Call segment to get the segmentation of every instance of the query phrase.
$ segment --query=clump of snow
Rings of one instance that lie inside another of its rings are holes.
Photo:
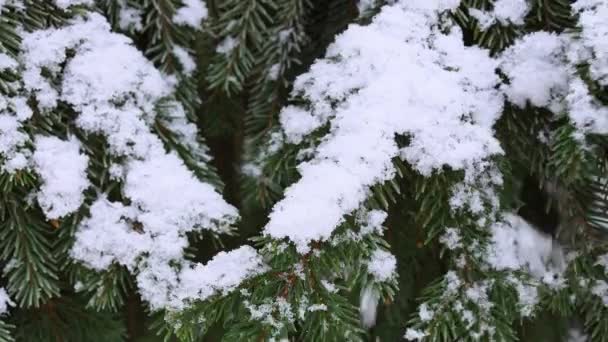
[[[94,0],[53,0],[57,7],[58,7],[65,10],[71,6],[78,5],[85,5],[89,6],[94,4]]]
[[[152,237],[148,234],[137,232],[131,227],[137,216],[135,208],[125,206],[120,203],[108,201],[105,197],[100,197],[90,207],[90,216],[81,223],[75,237],[76,241],[71,253],[75,259],[83,261],[90,267],[99,271],[106,269],[114,262],[120,263],[133,270],[136,265],[136,258],[152,248]]]
[[[132,205],[136,207],[142,212],[138,218],[154,235],[158,235],[169,226],[174,226],[183,229],[192,229],[196,227],[205,227],[220,231],[233,223],[237,215],[236,209],[224,201],[211,185],[198,181],[174,153],[167,154],[163,154],[143,161],[135,160],[127,165],[127,173],[124,194],[131,199]]]
[[[371,9],[376,5],[376,0],[360,0],[357,2],[357,6],[359,14],[362,14]]]
[[[176,45],[173,49],[173,53],[181,65],[185,74],[190,75],[195,71],[196,67],[196,63],[190,55],[187,50],[182,47]]]
[[[566,97],[566,102],[569,116],[580,132],[587,133],[591,133],[604,134],[608,133],[608,107],[601,104],[590,93],[585,83],[580,77],[576,77],[569,83],[569,92]]]
[[[144,160],[134,160],[127,164],[124,193],[132,202],[130,206],[110,202],[102,197],[90,207],[91,217],[84,221],[76,234],[76,241],[72,251],[73,257],[96,269],[105,269],[114,261],[137,271],[137,280],[142,296],[154,308],[183,306],[184,301],[196,299],[188,295],[196,285],[187,283],[196,277],[197,272],[202,272],[204,278],[209,274],[208,268],[191,265],[184,260],[184,248],[188,246],[187,232],[208,229],[223,232],[233,223],[237,215],[236,209],[225,202],[214,190],[211,185],[198,181],[176,156],[171,153]],[[250,259],[244,258],[240,261],[240,268],[232,267],[229,275],[236,276],[239,272],[248,274],[262,271],[261,261],[250,254]],[[240,255],[244,256],[249,252],[233,252],[233,256]],[[248,266],[247,260],[257,263],[255,268]],[[172,264],[182,265],[176,268]],[[227,257],[217,257],[221,260]]]
[[[368,211],[364,211],[358,218],[358,222],[360,225],[361,229],[360,233],[363,235],[375,233],[375,234],[382,235],[383,227],[382,225],[388,216],[387,212],[380,210],[372,210]]]
[[[15,305],[11,300],[8,294],[4,288],[0,288],[0,315],[1,315],[5,314],[8,310],[9,305],[10,306],[14,306]]]
[[[544,234],[529,224],[519,216],[511,214],[507,214],[504,218],[504,222],[498,222],[492,226],[492,241],[489,252],[489,256],[488,263],[498,270],[507,269],[514,269],[512,270],[524,269],[528,270],[531,274],[540,279],[548,273],[555,271],[561,271],[564,265],[557,264],[554,254],[556,247],[551,236]]]
[[[469,13],[478,20],[481,29],[485,30],[495,23],[499,23],[503,25],[507,25],[511,24],[518,25],[523,25],[525,16],[529,13],[531,7],[527,0],[496,0],[493,5],[493,10],[488,12],[479,10],[473,8],[469,9]]]
[[[0,52],[0,70],[14,70],[18,65],[17,61],[13,58],[6,54]]]
[[[173,17],[173,22],[180,25],[185,25],[191,27],[195,29],[201,29],[201,24],[202,20],[206,18],[208,14],[207,8],[204,2],[200,0],[182,0],[183,6],[177,9]]]
[[[535,284],[525,284],[520,280],[512,276],[507,279],[515,288],[518,295],[519,307],[522,317],[528,317],[533,315],[534,309],[540,300],[537,287]]]
[[[30,154],[29,150],[23,149],[29,140],[29,136],[22,130],[22,123],[32,116],[32,110],[27,104],[25,98],[21,97],[7,98],[0,99],[0,156],[4,159],[0,166],[0,170],[12,173],[20,169],[24,169],[28,167],[28,158]]]
[[[428,337],[428,332],[415,329],[411,328],[408,328],[404,336],[405,339],[411,341],[418,341],[423,340],[427,335]]]
[[[128,204],[109,201],[103,194],[91,204],[89,217],[83,220],[76,233],[71,256],[92,268],[102,270],[115,263],[124,265],[135,274],[142,297],[154,308],[180,308],[192,300],[201,300],[219,291],[229,291],[246,277],[264,271],[263,263],[255,250],[247,247],[219,255],[205,266],[193,264],[184,258],[184,249],[188,244],[187,232],[210,230],[219,233],[226,232],[239,216],[236,209],[224,201],[211,185],[201,182],[173,152],[167,152],[161,141],[151,130],[155,120],[160,119],[175,131],[179,140],[199,156],[206,156],[196,138],[196,126],[187,122],[184,108],[177,103],[166,103],[163,99],[173,92],[172,86],[134,46],[126,36],[111,32],[110,26],[101,15],[90,13],[63,27],[37,31],[24,35],[21,62],[25,65],[24,78],[25,89],[35,96],[43,115],[60,101],[71,105],[78,115],[74,123],[86,133],[99,134],[106,138],[112,154],[121,158],[122,162],[111,166],[110,174],[124,182],[123,195]],[[44,182],[38,199],[50,218],[61,216],[81,205],[82,197],[77,197],[88,184],[81,181],[86,169],[86,159],[79,155],[77,142],[71,139],[67,145],[55,138],[38,138],[33,159]],[[155,116],[160,103],[165,104],[162,118]],[[66,56],[69,49],[76,53],[73,57]]]
[[[153,66],[131,43],[128,37],[110,32],[110,26],[100,14],[90,13],[87,17],[73,20],[71,25],[61,28],[35,31],[25,35],[22,44],[23,51],[21,59],[26,68],[23,74],[25,88],[35,94],[41,110],[50,109],[56,106],[58,100],[62,100],[74,106],[83,113],[108,111],[107,117],[112,115],[112,102],[126,101],[125,106],[141,107],[145,111],[151,111],[155,100],[170,93],[170,89],[160,74]],[[76,54],[66,65],[60,88],[54,87],[51,81],[43,76],[42,69],[46,69],[55,75],[60,71],[60,67],[67,59],[67,49],[74,49]],[[121,115],[128,118],[134,115]]]
[[[261,257],[256,250],[249,246],[243,246],[228,252],[221,252],[216,255],[206,264],[191,265],[182,270],[179,275],[180,282],[176,290],[171,292],[171,296],[172,302],[182,303],[194,300],[203,300],[214,294],[224,294],[235,289],[239,285],[246,279],[265,272],[267,269]]]
[[[370,274],[374,276],[375,280],[379,282],[383,282],[391,279],[396,276],[396,270],[397,262],[395,257],[390,253],[386,251],[380,249],[376,249],[372,254],[370,259],[367,263],[367,267]]]
[[[556,34],[545,32],[536,32],[527,35],[517,41],[501,54],[501,69],[509,79],[509,84],[502,87],[509,101],[522,108],[529,102],[533,105],[539,107],[550,107],[557,111],[558,102],[567,90],[570,71],[566,65],[565,54],[565,40]]]
[[[608,284],[606,281],[602,280],[595,280],[590,290],[592,294],[598,297],[602,302],[604,306],[608,307]]]
[[[238,40],[230,36],[229,36],[221,40],[223,41],[219,43],[216,48],[216,52],[222,54],[228,54],[239,44]]]
[[[608,2],[601,0],[577,0],[572,6],[579,16],[578,24],[582,30],[580,34],[580,42],[584,48],[589,54],[587,57],[591,56],[590,61],[590,70],[592,77],[604,86],[608,86],[608,21],[605,19],[608,18]]]
[[[368,286],[361,291],[360,300],[360,309],[359,307],[361,323],[364,327],[369,328],[375,325],[377,313],[377,308],[380,295],[374,287]]]
[[[299,107],[293,106],[287,106],[281,110],[280,117],[280,122],[283,130],[287,137],[287,141],[290,143],[297,144],[301,142],[305,135],[306,135],[318,128],[322,126],[322,121],[316,116]]]
[[[125,30],[133,29],[139,31],[143,29],[142,22],[142,17],[143,13],[140,9],[132,7],[124,0],[119,1],[119,25],[120,29]]]
[[[448,249],[453,250],[457,249],[462,247],[461,238],[459,230],[455,228],[446,228],[444,234],[440,237],[439,241],[447,247]]]
[[[84,200],[84,192],[90,185],[87,176],[87,170],[89,158],[85,155],[80,153],[80,144],[75,137],[71,137],[66,141],[50,136],[35,136],[35,150],[32,157],[35,171],[39,174],[42,182],[37,196],[38,202],[48,219],[56,219],[71,214],[81,206]]]
[[[356,210],[368,196],[370,186],[394,177],[392,158],[400,156],[425,176],[447,165],[455,169],[470,169],[481,161],[502,151],[493,134],[492,125],[502,112],[503,97],[495,88],[499,81],[495,71],[498,64],[484,49],[463,46],[461,32],[453,26],[450,34],[443,34],[438,27],[439,11],[456,8],[460,1],[417,1],[401,1],[383,9],[369,26],[352,25],[328,48],[327,57],[314,63],[309,72],[299,77],[294,83],[294,93],[306,99],[310,104],[309,109],[289,107],[280,115],[287,141],[297,142],[317,128],[329,122],[330,132],[313,152],[313,158],[297,166],[302,178],[286,190],[284,199],[276,204],[264,232],[275,238],[290,238],[303,253],[311,240],[327,240],[335,228],[343,222],[344,216]],[[393,139],[397,133],[411,136],[411,144],[400,151]]]
[[[289,324],[293,323],[295,318],[294,311],[290,303],[283,297],[278,297],[277,299],[269,302],[258,305],[249,302],[248,300],[243,302],[245,306],[249,311],[252,320],[260,321],[264,324],[272,328],[272,335],[280,334],[286,323]]]
[[[567,33],[557,34],[545,32],[537,32],[526,35],[501,54],[501,69],[509,79],[509,84],[502,87],[509,101],[523,108],[528,101],[534,106],[547,108],[560,115],[565,111],[579,130],[579,136],[589,133],[604,134],[608,132],[608,109],[590,94],[588,87],[578,74],[577,66],[588,64],[591,78],[601,85],[608,85],[608,24],[605,19],[608,14],[608,3],[600,0],[578,0],[573,5],[574,12],[578,13],[580,33]]]

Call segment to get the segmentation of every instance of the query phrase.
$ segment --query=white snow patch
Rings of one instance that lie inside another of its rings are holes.
[[[183,6],[177,9],[173,17],[173,22],[177,24],[184,25],[191,27],[195,29],[200,29],[202,28],[201,24],[202,20],[206,18],[208,14],[207,8],[204,2],[200,0],[182,0]]]
[[[391,279],[396,276],[396,270],[397,262],[395,257],[390,253],[386,251],[380,249],[376,249],[372,254],[370,259],[367,263],[367,267],[369,272],[374,276],[375,280],[379,282],[383,282]]]
[[[53,0],[57,7],[58,7],[65,10],[71,6],[78,5],[85,5],[89,6],[94,4],[94,0]]]
[[[187,50],[182,47],[176,45],[173,49],[173,53],[181,65],[185,74],[190,75],[195,71],[196,67],[196,63],[190,55]]]
[[[521,108],[525,107],[528,101],[533,105],[539,107],[548,107],[557,112],[559,101],[567,91],[570,71],[566,64],[565,55],[565,42],[563,38],[555,34],[546,32],[537,32],[529,34],[518,40],[510,47],[501,54],[501,69],[509,78],[509,85],[504,85],[503,89],[509,101]]]
[[[48,219],[57,219],[75,212],[82,204],[84,200],[84,192],[90,185],[87,176],[87,170],[89,158],[85,155],[80,153],[80,143],[75,137],[71,137],[66,141],[50,136],[35,136],[35,150],[32,157],[35,171],[40,175],[42,183],[37,196],[38,202]]]

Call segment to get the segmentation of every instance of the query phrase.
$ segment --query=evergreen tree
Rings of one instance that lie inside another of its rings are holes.
[[[474,341],[608,341],[608,176],[608,0],[43,0],[0,0],[0,326],[0,341]]]

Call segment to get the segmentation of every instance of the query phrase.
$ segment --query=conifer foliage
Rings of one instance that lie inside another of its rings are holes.
[[[608,0],[0,0],[0,342],[9,341],[478,341],[608,341],[608,41]]]

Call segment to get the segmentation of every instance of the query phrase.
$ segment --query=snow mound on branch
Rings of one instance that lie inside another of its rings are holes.
[[[87,170],[89,159],[86,155],[80,153],[80,142],[72,136],[66,142],[55,137],[45,136],[35,136],[35,150],[32,156],[35,170],[40,175],[42,182],[37,198],[40,205],[48,219],[57,219],[72,213],[80,207],[84,200],[84,191],[90,186],[87,176]]]
[[[220,290],[229,290],[246,277],[263,271],[262,260],[250,246],[219,255],[206,266],[196,265],[184,258],[184,248],[188,246],[187,233],[209,230],[219,233],[225,232],[238,218],[237,209],[225,202],[212,186],[200,181],[174,152],[167,153],[162,142],[151,130],[156,118],[159,103],[172,93],[172,86],[134,46],[126,36],[111,32],[109,23],[99,14],[91,13],[75,20],[65,27],[37,31],[24,35],[21,61],[25,65],[24,86],[37,99],[42,115],[62,102],[68,104],[78,113],[75,124],[86,133],[102,135],[107,141],[110,153],[121,159],[121,165],[111,165],[112,176],[123,182],[123,196],[127,203],[112,202],[103,194],[91,204],[88,218],[82,221],[75,235],[75,241],[71,254],[75,259],[96,270],[104,270],[114,263],[122,264],[135,273],[140,293],[153,309],[183,307],[189,300],[201,300]],[[81,180],[86,170],[86,160],[79,156],[77,140],[63,142],[55,138],[37,138],[34,160],[44,182],[39,200],[49,219],[61,216],[83,203],[78,196],[86,186]],[[163,107],[170,125],[180,128],[177,132],[187,145],[196,145],[196,127],[187,124],[183,108],[177,104]],[[58,200],[68,196],[72,198],[59,206]],[[61,159],[51,160],[50,153]],[[67,170],[60,168],[75,164]]]
[[[356,210],[368,196],[370,186],[391,179],[394,174],[392,158],[401,156],[422,174],[427,175],[444,166],[471,171],[471,179],[479,172],[474,166],[489,157],[503,152],[493,135],[492,126],[502,111],[503,96],[494,88],[500,82],[495,72],[498,63],[482,49],[463,46],[461,32],[453,26],[451,34],[443,34],[438,27],[439,12],[457,7],[460,1],[438,1],[419,0],[401,2],[383,8],[369,26],[351,25],[328,49],[326,58],[315,62],[309,72],[295,80],[294,92],[310,102],[309,109],[288,107],[281,113],[281,121],[287,141],[297,143],[318,128],[329,125],[329,133],[314,152],[314,158],[297,166],[302,178],[286,190],[285,198],[273,207],[265,233],[275,238],[290,238],[301,252],[306,252],[310,241],[328,239],[336,227],[343,222],[344,216]],[[410,145],[400,150],[393,139],[399,134],[411,136]]]

